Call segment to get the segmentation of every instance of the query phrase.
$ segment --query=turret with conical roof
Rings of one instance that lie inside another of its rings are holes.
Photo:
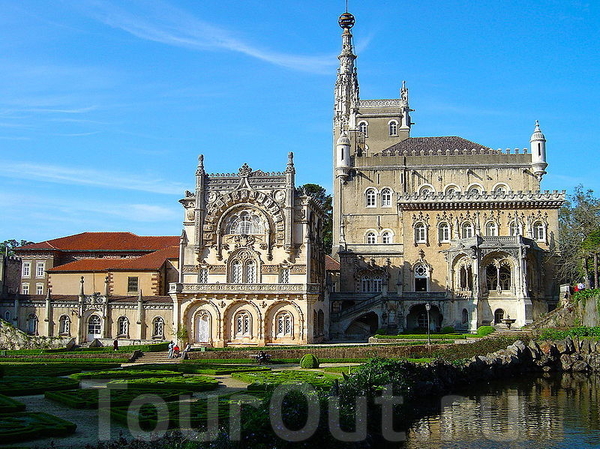
[[[546,158],[546,139],[540,128],[538,121],[536,119],[535,128],[530,140],[530,146],[532,158],[532,172],[540,182],[546,172],[545,170],[548,165]]]

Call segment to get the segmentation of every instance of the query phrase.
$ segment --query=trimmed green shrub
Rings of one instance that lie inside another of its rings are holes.
[[[9,397],[4,395],[0,395],[0,414],[5,413],[15,413],[13,412],[25,411],[26,405]]]
[[[495,328],[492,326],[480,326],[477,330],[477,335],[482,336],[486,336],[494,332],[495,332]]]
[[[300,360],[300,367],[306,369],[318,368],[319,366],[319,360],[315,355],[311,354],[305,354]]]
[[[75,432],[77,426],[70,422],[49,414],[38,412],[21,412],[8,415],[0,415],[0,441],[4,444],[32,440],[39,438],[50,437],[60,437],[69,435]]]
[[[442,328],[440,332],[441,334],[445,334],[454,333],[455,331],[454,327],[452,326],[446,326]]]
[[[198,375],[187,377],[157,377],[137,379],[119,379],[110,381],[108,385],[127,385],[128,388],[157,390],[160,389],[183,389],[193,391],[206,391],[216,389],[219,383],[217,380],[206,376]]]
[[[544,340],[562,340],[568,337],[572,337],[576,336],[581,337],[600,337],[600,327],[593,327],[580,326],[569,329],[563,329],[565,330],[551,328],[543,330],[540,334],[539,339]]]
[[[42,394],[47,391],[74,389],[79,387],[79,382],[73,379],[49,377],[36,377],[32,376],[28,377],[20,376],[5,376],[0,382],[0,394],[4,394],[8,396],[12,396],[31,395]]]
[[[292,384],[307,383],[319,389],[329,389],[334,381],[340,376],[314,371],[285,370],[281,371],[234,373],[231,376],[251,384],[246,388],[250,391],[262,391],[267,390],[281,384]]]
[[[377,335],[387,335],[388,333],[388,329],[386,328],[378,328],[376,332]]]
[[[131,379],[144,378],[167,377],[174,377],[183,376],[183,373],[179,372],[164,370],[108,370],[104,371],[94,371],[72,374],[70,377],[77,380],[90,379]]]

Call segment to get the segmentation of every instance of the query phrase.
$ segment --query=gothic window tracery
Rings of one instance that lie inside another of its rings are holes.
[[[397,136],[398,134],[398,122],[394,120],[393,120],[389,122],[389,135],[392,136]]]
[[[152,337],[155,338],[160,338],[164,339],[164,320],[163,318],[159,316],[160,317],[155,317],[152,323],[152,328],[153,332]]]
[[[498,236],[498,227],[496,222],[491,220],[487,222],[486,221],[485,228],[486,236],[490,237],[494,236]]]
[[[417,263],[419,264],[414,265],[414,283],[416,292],[424,292],[428,291],[429,270],[428,266],[422,263]]]
[[[358,131],[364,135],[364,137],[367,137],[368,135],[368,123],[365,121],[361,121],[358,125]]]
[[[545,242],[546,240],[546,229],[545,224],[541,221],[537,221],[532,225],[533,231],[533,239],[539,242]]]
[[[266,227],[262,215],[253,210],[242,210],[231,215],[227,220],[225,229],[227,234],[248,235],[264,234]]]
[[[375,232],[371,231],[368,231],[366,235],[366,239],[365,239],[367,244],[375,244],[376,242],[376,236]]]
[[[59,334],[62,335],[70,335],[70,318],[66,315],[62,315],[59,319]]]
[[[462,228],[462,238],[470,238],[474,236],[474,231],[473,224],[469,221],[467,221],[462,224],[461,230]]]
[[[129,321],[127,317],[123,316],[118,318],[118,335],[121,336],[127,336],[129,332]]]
[[[366,207],[375,207],[376,205],[376,198],[377,194],[375,189],[373,188],[368,188],[365,193],[366,201]]]
[[[384,207],[391,207],[392,203],[392,194],[391,189],[387,188],[385,188],[381,190],[381,206]]]
[[[250,312],[243,310],[238,312],[235,316],[234,320],[235,330],[235,338],[252,337],[252,318]]]
[[[248,251],[241,251],[234,255],[228,264],[229,272],[229,282],[236,284],[251,284],[260,282],[259,277],[258,263],[254,256]]]
[[[285,311],[279,313],[276,318],[276,337],[287,337],[292,336],[293,332],[293,320],[292,316],[289,312]]]

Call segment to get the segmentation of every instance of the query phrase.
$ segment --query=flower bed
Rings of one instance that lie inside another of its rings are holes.
[[[332,383],[340,377],[333,374],[326,374],[322,372],[312,371],[287,370],[283,371],[258,372],[240,373],[233,373],[231,376],[251,384],[247,387],[249,391],[262,391],[267,390],[277,385],[286,384],[307,383],[319,389],[326,389],[330,388]]]
[[[92,371],[72,374],[70,377],[75,380],[92,379],[136,379],[140,378],[167,377],[174,377],[183,376],[183,373],[169,370],[134,370],[124,369],[122,370],[110,370]]]
[[[25,404],[22,403],[4,395],[0,395],[0,414],[11,413],[22,411],[24,411],[26,407]]]
[[[0,441],[4,444],[30,440],[47,437],[57,437],[66,436],[74,433],[77,425],[49,414],[37,412],[20,412],[7,415],[0,415]]]
[[[126,385],[131,388],[142,389],[150,389],[154,390],[163,389],[184,389],[194,391],[206,391],[216,389],[219,383],[217,380],[201,375],[186,377],[156,377],[137,379],[119,379],[111,381],[108,385]]]
[[[72,408],[81,409],[93,409],[98,408],[99,402],[99,392],[106,389],[80,389],[76,390],[58,391],[45,392],[46,398],[60,403]],[[110,404],[111,408],[117,406],[129,406],[134,399],[143,399],[143,396],[149,394],[149,390],[129,389],[124,390],[118,389],[110,389]],[[165,401],[177,401],[181,395],[191,395],[191,391],[185,390],[159,391],[151,393],[158,396]]]
[[[8,396],[12,396],[31,395],[42,394],[47,391],[74,389],[79,387],[79,381],[67,378],[23,376],[6,376],[0,380],[0,394],[4,394]]]

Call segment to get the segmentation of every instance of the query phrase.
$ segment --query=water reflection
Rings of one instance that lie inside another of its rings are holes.
[[[600,447],[600,377],[575,374],[564,374],[497,382],[474,386],[456,395],[443,398],[439,415],[425,417],[415,422],[407,432],[406,448],[555,448]]]

